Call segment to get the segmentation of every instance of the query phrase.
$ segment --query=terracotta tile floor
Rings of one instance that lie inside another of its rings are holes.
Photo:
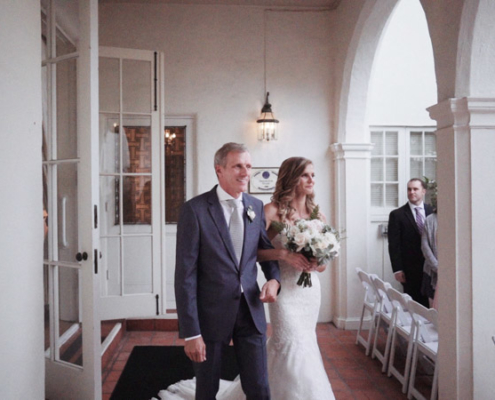
[[[401,391],[401,385],[394,377],[389,378],[381,372],[381,363],[377,360],[366,356],[363,346],[355,344],[356,336],[356,331],[346,331],[337,329],[333,324],[318,324],[317,331],[318,341],[327,373],[337,400],[358,399],[381,399],[386,400],[407,398]],[[178,338],[178,332],[152,331],[128,331],[123,338],[118,347],[116,352],[103,372],[102,376],[103,384],[103,400],[108,400],[118,380],[132,349],[136,345],[155,345],[182,346],[184,342]]]

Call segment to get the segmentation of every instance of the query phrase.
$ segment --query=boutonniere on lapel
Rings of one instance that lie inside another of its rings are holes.
[[[250,222],[251,223],[253,222],[256,217],[256,215],[251,205],[250,205],[247,210],[247,215]]]

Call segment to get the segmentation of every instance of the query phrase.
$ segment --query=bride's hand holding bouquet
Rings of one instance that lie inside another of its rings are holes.
[[[289,251],[303,255],[312,264],[309,270],[324,270],[326,263],[338,256],[340,248],[340,240],[338,232],[329,225],[319,219],[319,208],[317,205],[313,210],[309,219],[300,219],[295,221],[293,225],[286,224],[276,221],[272,221],[273,228],[281,234],[281,241],[285,248]],[[312,287],[311,274],[306,268],[301,274],[297,284],[306,287]]]

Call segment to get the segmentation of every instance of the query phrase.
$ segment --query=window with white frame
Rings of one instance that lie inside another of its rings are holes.
[[[374,145],[371,156],[371,205],[374,210],[381,210],[397,208],[401,204],[406,201],[407,194],[405,189],[408,180],[414,177],[423,179],[426,177],[431,180],[436,179],[436,139],[433,127],[370,127],[370,140]]]

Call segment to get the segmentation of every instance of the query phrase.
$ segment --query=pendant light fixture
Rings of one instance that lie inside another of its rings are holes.
[[[257,120],[258,132],[258,140],[268,142],[278,140],[278,128],[279,120],[275,119],[269,100],[269,92],[267,92],[267,75],[266,58],[267,49],[266,40],[267,10],[264,10],[263,17],[263,56],[264,78],[264,90],[266,94],[265,103],[261,111],[261,117]]]
[[[271,106],[269,102],[269,92],[266,92],[266,98],[265,103],[261,111],[261,117],[257,120],[258,126],[258,140],[270,142],[268,141],[278,140],[278,126],[279,120],[275,119]]]

